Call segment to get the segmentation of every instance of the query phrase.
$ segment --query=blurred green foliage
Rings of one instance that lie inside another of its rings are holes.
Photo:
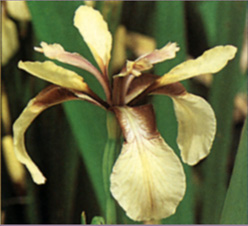
[[[217,45],[231,44],[238,47],[238,53],[235,59],[222,71],[214,76],[213,84],[209,88],[195,81],[184,83],[188,91],[201,95],[209,100],[216,114],[218,127],[217,134],[210,156],[194,168],[184,165],[187,178],[187,188],[186,195],[173,216],[160,222],[164,224],[225,223],[243,224],[247,223],[247,210],[244,202],[247,198],[247,180],[241,180],[247,177],[247,160],[247,149],[246,142],[248,133],[244,133],[237,156],[237,145],[243,121],[238,123],[233,120],[234,98],[247,81],[240,69],[240,56],[243,45],[246,7],[245,2],[223,2],[215,1],[189,2],[177,1],[173,2],[159,1],[126,1],[118,5],[111,4],[100,0],[95,6],[99,11],[108,8],[105,18],[108,22],[113,36],[118,25],[123,24],[129,30],[151,36],[156,40],[157,46],[161,47],[169,41],[178,43],[180,51],[175,59],[160,64],[155,67],[154,73],[162,75],[175,65],[187,59],[189,55],[196,57],[200,55],[207,49]],[[26,137],[27,148],[31,156],[39,166],[49,180],[45,186],[34,185],[27,173],[27,190],[21,193],[12,184],[6,171],[5,163],[2,164],[2,211],[6,212],[5,223],[15,224],[23,223],[52,224],[81,223],[81,212],[85,211],[87,223],[102,224],[104,219],[96,216],[106,216],[106,204],[102,170],[103,152],[107,140],[106,113],[102,110],[88,103],[73,101],[50,109],[43,113],[32,125],[28,131]],[[21,46],[20,50],[8,64],[2,68],[2,80],[7,91],[11,112],[12,122],[16,119],[31,97],[35,96],[47,84],[17,69],[16,65],[19,60],[39,60],[45,58],[32,52],[33,46],[38,46],[40,41],[44,41],[48,43],[59,43],[67,50],[71,52],[78,52],[96,65],[92,56],[87,46],[73,24],[73,17],[76,9],[84,1],[29,1],[28,5],[32,16],[32,20],[28,27],[26,37],[20,36]],[[152,101],[155,107],[158,129],[167,142],[178,154],[179,150],[176,143],[177,125],[171,101],[166,97],[155,96]],[[86,81],[95,92],[104,98],[103,90],[97,82],[95,78],[86,72],[73,68],[78,73],[84,77]],[[134,223],[127,218],[122,210],[117,208],[117,223]],[[234,160],[236,158],[229,189],[228,187]],[[235,202],[239,202],[239,211],[233,211],[236,207]]]
[[[247,180],[248,180],[247,173],[248,170],[247,165],[247,129],[248,131],[247,124],[247,119],[243,129],[238,151],[236,156],[235,163],[230,183],[227,193],[222,214],[220,224],[248,224],[248,215],[247,217],[248,208],[247,201],[248,197]]]

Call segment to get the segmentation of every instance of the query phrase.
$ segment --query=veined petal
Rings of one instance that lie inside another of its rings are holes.
[[[159,78],[159,76],[151,74],[142,74],[141,76],[137,77],[132,81],[128,90],[128,92],[126,96],[125,97],[125,103],[129,103],[132,100],[139,95],[155,81],[156,81],[157,78]]]
[[[31,100],[30,101],[19,117],[15,122],[13,126],[14,140],[14,151],[18,160],[22,163],[26,165],[35,183],[40,184],[45,184],[46,179],[38,168],[29,156],[26,150],[25,146],[24,135],[27,129],[34,119],[43,111],[47,108],[65,101],[71,100],[76,98],[73,93],[66,89],[59,87],[55,86],[51,86],[44,90]]]
[[[160,49],[156,49],[152,52],[144,55],[138,58],[137,60],[133,61],[127,61],[127,62],[126,66],[122,72],[114,76],[116,77],[120,77],[127,76],[131,74],[137,77],[141,75],[142,73],[140,72],[146,71],[152,68],[154,64],[162,62],[166,60],[174,58],[176,56],[176,52],[179,51],[179,47],[177,47],[176,43],[168,43],[167,45]]]
[[[139,59],[145,59],[149,61],[152,65],[162,62],[166,60],[175,58],[176,54],[176,52],[178,52],[180,48],[179,47],[178,48],[176,43],[169,43],[160,49],[156,49],[152,52],[148,54],[144,55],[146,56],[142,56],[136,61],[139,61]]]
[[[83,78],[74,72],[59,66],[58,66],[54,63],[50,61],[40,62],[24,62],[20,61],[18,65],[18,67],[24,70],[37,77],[52,83],[60,86],[63,87],[80,91],[87,92],[89,91],[88,85],[84,82]]]
[[[164,75],[159,79],[157,81],[155,86],[157,87],[173,83],[194,77],[202,74],[215,73],[221,70],[226,65],[229,60],[233,59],[237,51],[236,47],[229,45],[225,45],[227,46],[218,46],[204,52],[203,55],[194,60],[189,60],[183,63],[182,63],[175,67],[169,72]]]
[[[80,33],[84,39],[91,51],[98,64],[104,73],[104,68],[106,68],[109,62],[110,58],[110,53],[112,45],[112,37],[108,29],[107,23],[104,20],[102,16],[99,11],[95,10],[91,7],[85,6],[80,6],[75,13],[74,21],[74,25],[78,28]]]
[[[77,53],[71,53],[64,50],[62,46],[58,44],[54,44],[50,45],[44,42],[41,42],[41,46],[42,48],[35,47],[36,51],[44,53],[45,56],[51,59],[55,59],[61,62],[69,64],[77,67],[87,71],[94,75],[99,82],[102,86],[106,95],[107,99],[110,99],[110,90],[108,82],[102,74],[86,59]]]
[[[181,154],[182,160],[186,163],[190,165],[194,165],[198,163],[201,159],[205,158],[210,152],[211,147],[215,136],[216,130],[216,121],[214,113],[211,107],[202,97],[196,96],[192,94],[187,93],[183,95],[173,96],[169,96],[172,98],[176,115],[178,122],[178,136],[177,141]]]
[[[111,190],[112,194],[125,211],[130,218],[136,221],[147,221],[153,219],[159,219],[167,217],[175,213],[177,207],[184,195],[186,187],[185,176],[182,165],[174,152],[165,142],[157,131],[155,121],[155,116],[151,105],[147,105],[134,108],[126,107],[119,107],[114,109],[124,134],[125,140],[121,153],[114,166],[111,176]]]
[[[61,45],[57,44],[48,44],[44,42],[41,42],[41,48],[37,47],[35,47],[35,49],[36,51],[44,53],[45,56],[51,59],[55,59],[61,62],[69,64],[77,67],[87,71],[96,76],[96,78],[101,77],[101,73],[86,59],[77,53],[72,53],[65,51],[63,47]]]

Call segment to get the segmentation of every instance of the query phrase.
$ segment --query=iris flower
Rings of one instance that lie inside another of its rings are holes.
[[[40,47],[34,50],[43,53],[48,58],[75,66],[91,73],[99,82],[102,86],[106,96],[106,100],[102,99],[93,92],[81,76],[72,71],[56,65],[53,61],[37,62],[19,62],[19,67],[35,76],[53,84],[39,93],[36,97],[31,100],[14,124],[14,143],[16,156],[28,169],[35,183],[40,184],[45,183],[46,179],[27,153],[25,148],[24,139],[25,131],[34,119],[44,110],[54,105],[71,100],[82,100],[90,102],[108,111],[112,111],[116,116],[123,133],[124,141],[121,152],[114,165],[110,178],[110,189],[113,196],[131,219],[138,221],[144,221],[165,218],[173,214],[185,194],[186,184],[185,175],[182,164],[176,154],[166,143],[156,128],[155,114],[151,104],[141,104],[143,99],[148,95],[167,95],[172,99],[178,124],[178,134],[177,141],[181,154],[182,161],[187,164],[194,165],[209,154],[216,130],[216,121],[214,113],[210,105],[201,97],[188,93],[179,81],[191,78],[198,75],[218,72],[235,56],[236,48],[230,45],[218,46],[206,51],[203,55],[193,60],[189,60],[180,64],[161,76],[145,73],[157,63],[174,58],[179,49],[175,43],[169,43],[162,48],[142,56],[134,61],[128,61],[120,73],[114,76],[112,86],[109,80],[108,69],[111,54],[112,38],[107,25],[100,13],[89,6],[81,6],[75,11],[74,23],[91,51],[100,69],[98,69],[82,56],[76,53],[67,52],[61,45],[42,42]]]

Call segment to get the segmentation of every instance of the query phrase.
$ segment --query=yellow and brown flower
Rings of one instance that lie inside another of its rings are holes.
[[[175,43],[169,43],[162,48],[142,56],[135,61],[128,61],[121,72],[113,77],[113,85],[109,82],[108,68],[112,43],[112,38],[106,23],[99,12],[88,6],[81,6],[75,11],[74,23],[90,49],[100,69],[99,70],[83,57],[76,53],[70,53],[66,51],[58,44],[49,44],[42,42],[40,47],[34,50],[44,53],[46,57],[78,67],[89,72],[96,77],[102,86],[106,96],[106,100],[101,99],[90,89],[81,76],[70,70],[61,67],[50,61],[40,62],[20,62],[18,67],[36,76],[53,84],[32,99],[14,124],[14,142],[16,155],[20,161],[26,165],[36,183],[41,184],[45,182],[45,178],[26,152],[24,142],[24,133],[32,121],[45,109],[52,106],[66,101],[79,99],[88,101],[110,111],[114,112],[118,120],[125,139],[121,152],[115,164],[110,178],[111,184],[110,190],[113,196],[131,219],[138,221],[145,221],[164,218],[174,214],[185,193],[186,185],[185,176],[182,165],[178,157],[166,143],[156,128],[155,114],[151,105],[140,105],[140,100],[149,95],[166,95],[172,98],[178,123],[178,136],[177,141],[183,162],[193,166],[209,154],[216,130],[216,120],[211,106],[202,98],[189,93],[185,89],[179,82],[186,79],[203,74],[219,72],[235,55],[237,49],[230,45],[218,46],[207,51],[201,56],[194,60],[189,60],[180,64],[161,76],[143,73],[152,68],[154,64],[174,58],[179,49]]]

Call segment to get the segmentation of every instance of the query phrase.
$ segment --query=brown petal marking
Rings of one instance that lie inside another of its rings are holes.
[[[132,82],[130,86],[126,97],[125,98],[125,103],[128,103],[136,97],[138,96],[154,82],[159,76],[152,74],[143,74],[140,76],[135,78]]]
[[[112,102],[114,106],[116,105],[120,105],[121,97],[122,90],[123,80],[126,78],[124,77],[114,77],[113,82],[113,89],[112,98]]]
[[[36,98],[34,102],[34,105],[42,105],[48,107],[68,100],[78,99],[69,89],[63,88],[59,86],[54,85],[50,85],[39,93]]]
[[[163,86],[158,88],[154,88],[153,84],[155,84],[156,83],[152,83],[152,85],[147,88],[145,89],[131,101],[130,100],[129,105],[133,106],[143,98],[148,95],[151,94],[159,94],[171,96],[178,96],[185,95],[187,92],[183,85],[181,83],[177,82],[178,83],[175,83]]]
[[[177,83],[174,83],[157,88],[150,92],[152,94],[158,94],[177,96],[186,94],[186,90],[183,85],[179,82],[175,82]]]
[[[156,123],[155,114],[153,108],[151,104],[147,104],[149,105],[144,105],[136,107],[131,107],[132,111],[129,111],[131,115],[131,118],[127,118],[127,114],[124,113],[125,107],[116,107],[113,108],[118,120],[124,136],[127,141],[130,142],[128,136],[129,138],[130,133],[133,133],[133,130],[129,130],[130,120],[135,119],[137,123],[138,122],[143,122],[141,123],[143,124],[138,126],[141,127],[145,133],[146,138],[149,139],[156,137],[159,135],[157,130]],[[126,108],[130,108],[128,107],[126,107]],[[134,136],[135,138],[135,133]]]
[[[79,99],[87,101],[100,107],[104,108],[104,109],[108,107],[106,103],[103,101],[95,94],[89,89],[88,94],[85,94],[83,92],[71,90],[54,85],[50,85],[39,93],[35,99],[34,103],[33,104],[38,106],[49,107],[66,101]],[[90,92],[91,95],[89,95]]]
[[[113,94],[112,99],[114,107],[115,106],[121,106],[125,104],[125,97],[128,87],[125,86],[130,82],[128,82],[132,75],[128,75],[124,77],[114,77],[113,84]]]

